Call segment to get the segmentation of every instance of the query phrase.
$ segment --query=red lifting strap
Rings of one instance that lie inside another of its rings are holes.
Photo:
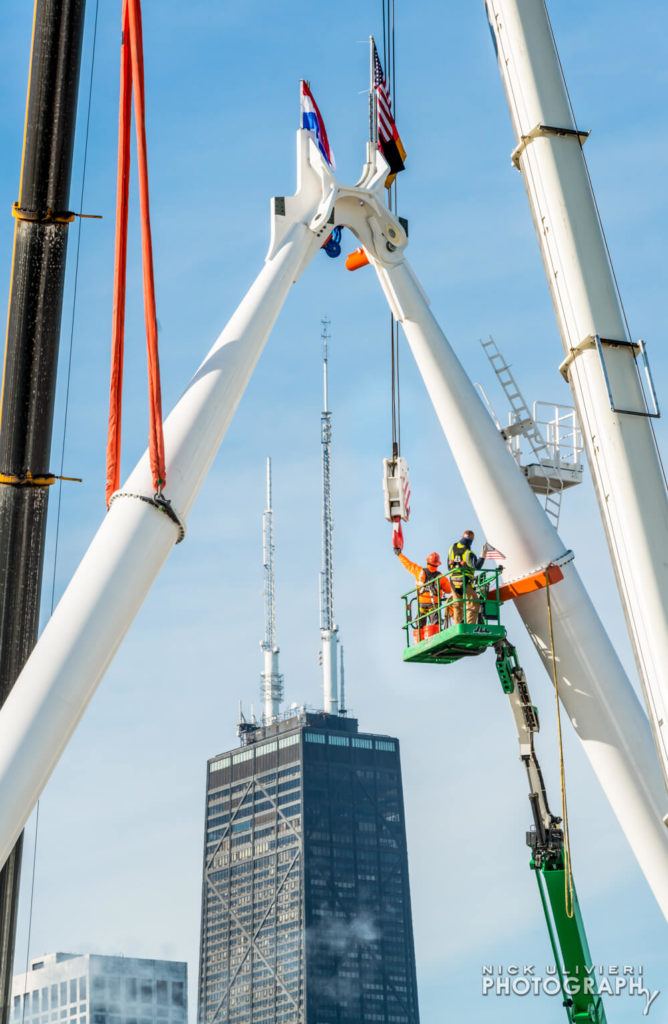
[[[111,496],[120,486],[120,463],[124,345],[130,155],[131,105],[133,96],[138,162],[144,303],[147,349],[149,405],[149,451],[153,485],[156,493],[161,493],[166,482],[156,307],[149,201],[148,170],[145,119],[144,70],[141,9],[140,0],[123,0],[119,116],[116,222],[109,422],[107,450],[106,499],[108,507]]]

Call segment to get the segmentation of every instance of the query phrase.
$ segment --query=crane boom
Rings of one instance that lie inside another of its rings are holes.
[[[588,133],[578,130],[544,0],[485,0],[517,143],[512,160],[523,176],[565,353],[561,371],[570,385],[581,426],[605,532],[664,777],[668,785],[668,497],[665,478],[651,422],[659,413],[644,345],[631,336],[613,270],[583,150]],[[648,392],[642,386],[646,374]]]

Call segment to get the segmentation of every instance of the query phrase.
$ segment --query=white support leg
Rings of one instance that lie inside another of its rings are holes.
[[[648,721],[572,561],[563,566],[564,579],[551,589],[561,699],[595,772],[662,910],[668,918],[668,838],[662,822],[668,803],[654,749]],[[472,384],[435,319],[409,265],[405,262],[391,268],[375,267],[394,314],[401,324],[477,515],[487,536],[507,555],[506,562],[509,577],[521,577],[564,556],[565,547],[508,450]],[[552,672],[545,591],[520,598],[516,606],[547,669]]]
[[[116,498],[0,713],[0,864],[5,861],[105,671],[177,539],[175,525],[152,505],[132,497]],[[181,519],[187,515],[211,465],[293,281],[318,246],[318,240],[304,223],[294,223],[278,248],[267,262],[165,423],[165,443],[168,467],[168,495]],[[127,480],[122,493],[150,496],[152,489],[148,459],[145,455]]]
[[[604,526],[656,744],[668,785],[668,497],[650,419],[643,412],[654,404],[652,394],[643,395],[644,352],[632,343],[611,265],[578,131],[573,117],[544,0],[487,0],[486,4],[517,143],[514,160],[524,180],[566,357],[562,367],[573,393]]]

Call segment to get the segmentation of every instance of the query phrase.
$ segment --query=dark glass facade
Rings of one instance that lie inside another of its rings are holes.
[[[303,712],[287,720],[246,732],[244,745],[208,761],[200,962],[199,1021],[205,1024],[419,1024],[399,748],[395,738],[360,733],[355,719]]]

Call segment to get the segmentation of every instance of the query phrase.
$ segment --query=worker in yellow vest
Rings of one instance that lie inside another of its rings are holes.
[[[464,617],[464,604],[466,615],[466,624],[474,624],[478,621],[480,610],[480,604],[474,586],[476,571],[482,568],[485,560],[484,549],[482,556],[476,556],[472,550],[472,543],[474,539],[474,532],[466,529],[459,540],[450,547],[448,556],[449,580],[455,598],[452,609],[452,616],[453,624],[461,624]]]
[[[440,574],[441,557],[437,552],[432,552],[426,556],[426,567],[421,566],[409,560],[402,552],[401,547],[395,546],[394,551],[401,563],[417,581],[418,618],[417,627],[414,631],[414,637],[416,641],[422,640],[434,635],[440,631],[441,627],[439,619],[439,607],[444,599],[450,596],[450,589],[447,579]]]

